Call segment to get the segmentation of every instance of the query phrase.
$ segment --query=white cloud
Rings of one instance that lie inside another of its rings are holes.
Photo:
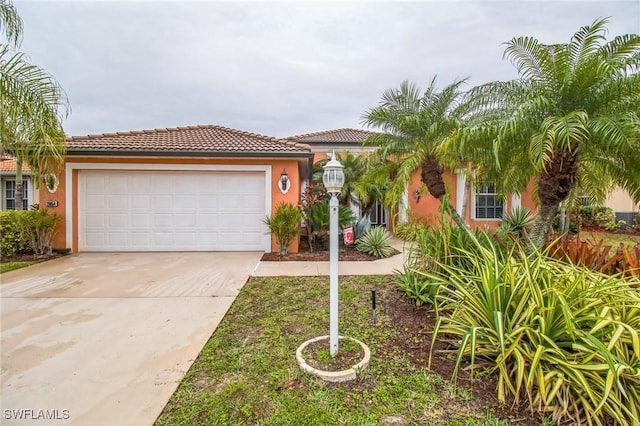
[[[66,132],[73,135],[194,124],[218,124],[277,137],[347,126],[358,127],[362,112],[377,103],[383,91],[407,79],[425,87],[436,73],[442,85],[470,75],[470,85],[517,77],[512,65],[502,60],[503,42],[520,35],[532,35],[547,43],[566,42],[577,29],[601,16],[611,16],[609,27],[611,36],[640,29],[640,4],[636,2],[516,2],[441,2],[277,2],[193,2],[15,2],[26,26],[22,49],[38,64],[53,74],[67,91],[73,111],[65,123]]]

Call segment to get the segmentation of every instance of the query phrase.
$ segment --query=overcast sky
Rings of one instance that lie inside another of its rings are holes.
[[[640,32],[640,1],[534,1],[313,2],[158,2],[106,2],[14,1],[25,27],[22,49],[34,63],[50,72],[66,90],[72,110],[63,125],[68,136],[203,124],[215,124],[277,137],[345,127],[361,128],[361,114],[378,103],[383,92],[407,79],[425,88],[436,73],[441,86],[469,76],[468,88],[489,81],[517,78],[513,65],[501,59],[505,42],[516,36],[531,35],[546,43],[568,42],[572,34],[597,18],[610,16],[609,36]]]

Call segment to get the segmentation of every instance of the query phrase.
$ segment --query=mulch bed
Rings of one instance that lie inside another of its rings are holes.
[[[401,289],[389,292],[381,302],[387,314],[391,316],[397,334],[387,345],[389,351],[394,347],[401,347],[416,368],[425,368],[428,362],[431,345],[432,334],[436,320],[436,314],[427,307],[416,307],[414,302],[405,296]],[[457,385],[471,389],[473,397],[473,403],[481,406],[490,407],[496,417],[509,420],[509,422],[524,426],[531,426],[543,424],[540,417],[534,414],[525,406],[514,406],[510,403],[506,405],[500,403],[497,398],[497,378],[487,375],[480,378],[473,378],[469,370],[465,370],[465,365],[461,365],[457,378]],[[435,342],[430,371],[439,375],[445,380],[451,380],[455,367],[455,361],[449,356],[454,348],[447,342],[440,340]],[[477,362],[475,369],[480,368]]]
[[[395,337],[388,340],[385,346],[377,348],[375,356],[379,358],[392,355],[384,355],[401,352],[405,356],[414,368],[427,370],[432,334],[436,320],[435,313],[426,307],[416,307],[414,302],[405,296],[401,289],[392,289],[379,296],[379,308],[392,318],[392,323],[396,333]],[[491,411],[496,417],[521,426],[537,426],[543,424],[541,417],[533,413],[523,404],[515,405],[510,402],[503,404],[497,400],[497,379],[493,376],[485,374],[480,378],[473,378],[466,365],[460,365],[456,385],[471,390],[472,396],[468,404],[475,407],[475,412]],[[451,381],[455,366],[455,362],[450,355],[455,349],[446,342],[441,340],[436,342],[429,371],[439,375],[446,381]],[[351,388],[355,391],[362,391],[363,382],[344,382],[340,386]],[[448,389],[441,388],[438,392],[443,401],[452,400]],[[335,365],[336,370],[348,368],[353,365],[350,359],[340,365]],[[455,419],[455,409],[452,413],[452,420]],[[476,362],[476,370],[481,367]],[[338,386],[332,383],[327,386]],[[322,342],[326,347],[326,342]]]
[[[40,263],[67,255],[55,252],[50,255],[36,255],[32,253],[27,253],[17,254],[13,256],[7,257],[0,257],[0,263],[19,262],[33,262]]]
[[[330,261],[330,254],[328,250],[324,249],[310,251],[307,245],[301,244],[300,251],[297,253],[290,253],[282,256],[277,252],[265,253],[260,260],[265,261]],[[370,261],[379,260],[378,258],[361,252],[356,249],[354,245],[348,246],[339,245],[339,261]],[[394,255],[400,253],[400,252],[394,249]]]

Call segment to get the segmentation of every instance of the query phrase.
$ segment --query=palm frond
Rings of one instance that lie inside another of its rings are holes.
[[[20,45],[23,32],[23,23],[17,12],[17,10],[10,0],[0,0],[0,31],[4,36],[7,41],[7,44],[11,46],[18,46]]]

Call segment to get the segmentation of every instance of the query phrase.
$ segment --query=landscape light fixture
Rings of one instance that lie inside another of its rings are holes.
[[[338,198],[345,180],[344,175],[343,166],[335,157],[335,152],[332,152],[330,159],[324,167],[323,178],[323,183],[327,191],[331,197],[329,202],[330,212],[330,355],[335,356],[338,351],[338,248],[338,216],[339,202]]]

